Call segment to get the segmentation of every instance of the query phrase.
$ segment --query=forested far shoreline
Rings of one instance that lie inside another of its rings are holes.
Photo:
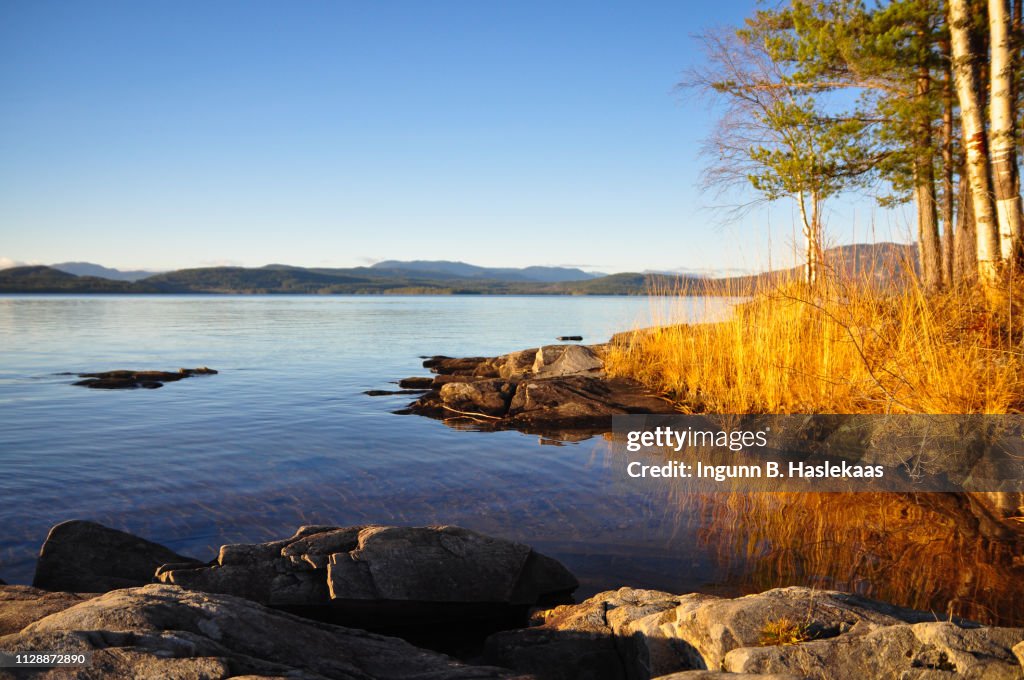
[[[181,270],[157,274],[135,281],[114,280],[95,276],[78,276],[50,267],[38,265],[0,269],[0,293],[133,294],[381,294],[604,295],[688,294],[693,295],[744,295],[770,284],[787,282],[802,276],[800,267],[732,277],[711,277],[662,273],[619,273],[575,281],[531,281],[452,276],[440,273],[392,268],[313,269],[277,266],[259,268],[217,267]],[[828,250],[825,259],[832,270],[844,277],[870,280],[880,288],[899,286],[907,282],[916,258],[914,246],[890,243],[841,246]]]

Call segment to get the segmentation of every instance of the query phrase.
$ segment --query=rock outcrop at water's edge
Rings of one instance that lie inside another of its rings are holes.
[[[206,564],[165,565],[155,572],[160,580],[187,582],[188,588],[167,582],[100,593],[51,592],[31,587],[0,585],[0,651],[92,652],[88,668],[26,669],[0,677],[228,678],[248,675],[284,678],[515,678],[613,680],[747,678],[834,680],[873,678],[1024,679],[1024,628],[992,627],[890,605],[847,593],[791,587],[735,598],[623,588],[600,593],[581,603],[534,609],[531,619],[491,634],[482,648],[456,659],[397,639],[320,620],[323,608],[294,606],[298,602],[361,603],[384,618],[406,615],[390,605],[405,598],[450,617],[446,605],[458,598],[486,603],[538,603],[554,589],[575,587],[575,579],[560,564],[518,544],[453,527],[414,528],[372,527],[303,527],[292,538],[265,544],[223,546],[216,561]],[[161,546],[125,534],[119,538],[120,560],[142,564]],[[66,549],[97,534],[110,545],[113,539],[84,522],[56,526]],[[459,622],[450,620],[435,626],[452,630]]]
[[[458,419],[474,421],[479,427],[491,429],[516,429],[526,432],[543,434],[564,433],[599,433],[609,431],[613,415],[636,414],[670,414],[676,412],[670,402],[651,393],[636,381],[606,376],[603,359],[606,346],[553,345],[492,357],[455,358],[439,356],[429,358],[422,364],[436,374],[434,378],[406,378],[399,383],[404,386],[414,384],[431,389],[401,413],[412,413],[445,420]]]

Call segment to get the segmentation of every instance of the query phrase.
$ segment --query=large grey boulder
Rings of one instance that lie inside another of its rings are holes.
[[[85,668],[40,670],[34,678],[99,677],[147,679],[186,678],[218,679],[251,676],[313,680],[428,679],[486,679],[507,677],[511,674],[502,669],[464,665],[443,655],[419,649],[401,640],[300,618],[241,598],[194,592],[171,586],[155,584],[143,587],[114,591],[42,618],[14,634],[0,637],[0,649],[66,653],[91,652],[91,663]]]
[[[828,680],[850,680],[881,677],[931,679],[949,677],[1006,679],[1023,677],[1014,647],[1024,641],[1024,629],[987,627],[961,620],[937,622],[931,613],[901,608],[846,593],[793,587],[732,599],[700,594],[677,596],[655,591],[628,589],[601,593],[580,604],[561,607],[540,614],[535,627],[496,633],[486,640],[487,661],[533,674],[542,679],[569,678],[581,675],[610,680],[639,679],[668,675],[674,679],[719,677],[705,674],[721,672]],[[780,644],[783,640],[768,634],[772,626],[785,621],[799,629],[795,644]],[[704,672],[687,677],[685,671]]]
[[[603,371],[603,361],[595,351],[589,347],[581,345],[552,345],[539,348],[535,353],[532,373],[534,377],[559,377],[573,375],[595,375]]]
[[[286,607],[332,607],[339,609],[360,603],[497,605],[526,607],[572,591],[579,583],[561,564],[523,545],[452,526],[426,527],[392,527],[371,525],[345,528],[317,526],[303,527],[289,539],[264,544],[223,546],[215,563],[207,566],[161,568],[157,577],[161,582],[198,590],[238,595],[264,604]],[[443,607],[419,607],[419,611],[445,616]],[[379,607],[399,618],[405,609]]]
[[[177,554],[168,548],[136,536],[89,521],[71,520],[55,525],[50,531],[41,548],[32,585],[45,590],[95,593],[152,583],[156,567],[170,563],[183,563],[200,564],[197,560]]]

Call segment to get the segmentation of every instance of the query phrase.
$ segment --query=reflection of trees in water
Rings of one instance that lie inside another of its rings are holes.
[[[989,510],[992,500],[966,494],[824,493],[732,493],[688,497],[703,528],[699,535],[716,557],[723,574],[722,584],[752,591],[787,585],[804,585],[850,591],[897,604],[935,612],[937,617],[960,616],[990,624],[1024,626],[1024,534],[1016,521],[1000,519]]]

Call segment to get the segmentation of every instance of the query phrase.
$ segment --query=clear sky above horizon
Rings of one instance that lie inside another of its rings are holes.
[[[692,35],[707,28],[738,23],[755,8],[753,1],[631,3],[543,2],[68,2],[0,0],[0,265],[84,260],[124,269],[170,269],[217,264],[356,267],[384,259],[451,259],[489,266],[570,265],[601,271],[757,269],[780,264],[792,263],[793,215],[786,201],[722,226],[715,199],[699,192],[700,143],[714,122],[708,104],[674,88],[684,71],[701,58]],[[869,241],[872,215],[876,240],[908,240],[904,213],[873,213],[868,202],[833,202],[827,226],[835,242]]]

